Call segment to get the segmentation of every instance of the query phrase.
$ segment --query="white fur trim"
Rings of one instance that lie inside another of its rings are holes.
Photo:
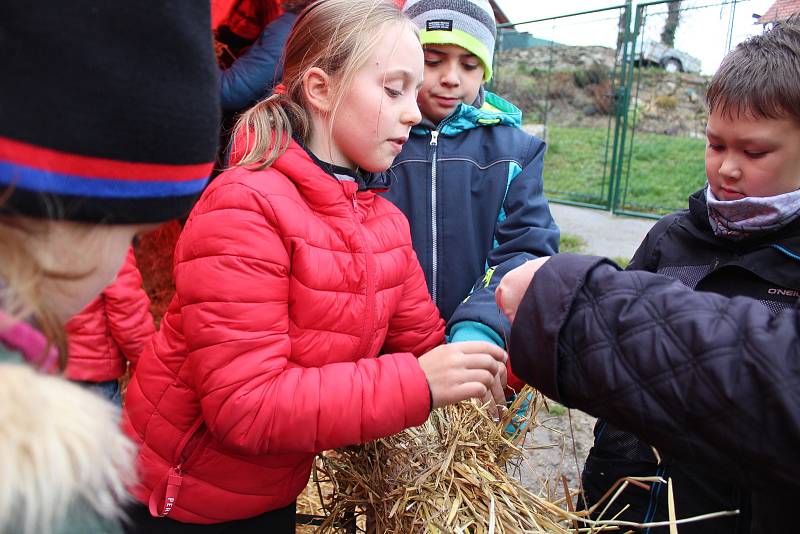
[[[82,503],[102,517],[112,519],[122,517],[121,507],[128,498],[125,488],[134,481],[134,447],[119,428],[117,408],[97,395],[59,377],[43,375],[24,365],[0,363],[0,532],[43,533],[52,532],[62,525],[69,508],[77,503]]]

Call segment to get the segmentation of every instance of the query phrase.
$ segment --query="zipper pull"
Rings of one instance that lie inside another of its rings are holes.
[[[430,145],[433,146],[437,146],[438,142],[439,131],[438,130],[434,130],[432,131],[431,132],[431,140]]]
[[[356,212],[358,211],[357,200],[357,196],[355,192],[352,197],[352,201],[354,212]]]

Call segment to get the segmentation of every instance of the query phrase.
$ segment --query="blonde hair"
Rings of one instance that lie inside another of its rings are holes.
[[[311,135],[311,122],[303,95],[302,78],[308,70],[317,66],[336,80],[333,97],[335,104],[330,116],[333,117],[358,70],[364,65],[381,38],[386,24],[407,24],[412,31],[417,32],[416,28],[394,3],[384,0],[319,0],[306,8],[297,19],[286,43],[283,60],[284,70],[282,87],[278,92],[257,104],[242,115],[234,128],[231,149],[232,159],[237,158],[236,165],[252,167],[257,170],[268,167],[284,153],[295,132],[306,142]],[[236,145],[244,141],[243,150]]]
[[[31,236],[50,233],[53,220],[11,216],[1,216],[0,222],[0,308],[14,319],[22,320],[32,318],[37,328],[44,334],[49,344],[48,349],[53,345],[59,352],[59,370],[65,369],[67,358],[67,337],[60,318],[50,307],[48,295],[44,294],[43,289],[47,280],[63,281],[80,279],[91,273],[72,273],[55,271],[44,268],[30,249]],[[94,231],[94,226],[87,224],[85,230],[90,236]]]

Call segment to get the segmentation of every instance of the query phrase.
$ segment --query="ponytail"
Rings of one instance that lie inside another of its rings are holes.
[[[230,166],[242,166],[261,171],[275,162],[286,150],[294,134],[306,142],[311,134],[311,119],[305,108],[302,81],[304,75],[311,67],[318,67],[337,79],[334,97],[336,103],[333,114],[358,70],[366,63],[371,52],[379,41],[386,24],[404,24],[416,32],[416,27],[395,4],[382,0],[320,0],[307,6],[297,19],[287,41],[282,61],[284,68],[283,83],[275,88],[275,93],[243,113],[234,127],[230,149]]]
[[[258,103],[244,113],[238,120],[233,131],[230,152],[230,166],[243,166],[256,170],[261,170],[273,164],[286,150],[294,133],[305,139],[309,132],[309,121],[307,113],[303,107],[296,103],[279,89],[276,93]]]

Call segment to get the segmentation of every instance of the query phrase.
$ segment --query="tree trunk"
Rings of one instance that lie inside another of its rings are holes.
[[[661,36],[661,43],[671,48],[674,47],[675,41],[675,36],[680,20],[680,14],[681,0],[678,0],[668,4],[668,10],[667,17]]]
[[[624,9],[620,11],[618,22],[618,30],[616,48],[618,54],[621,49],[625,38],[626,28],[626,12]]]

